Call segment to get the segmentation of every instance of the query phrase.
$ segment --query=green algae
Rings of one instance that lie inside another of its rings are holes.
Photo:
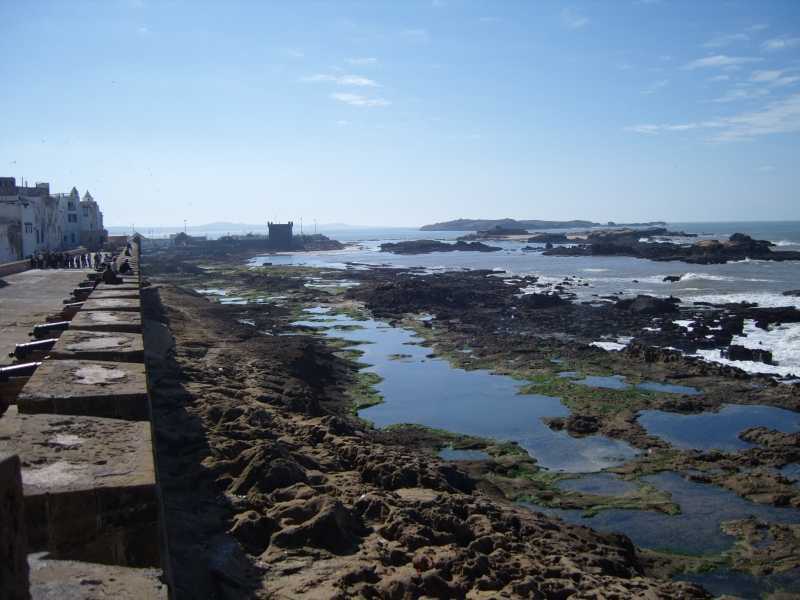
[[[376,373],[362,370],[356,373],[352,384],[347,389],[345,393],[349,403],[350,410],[355,416],[360,411],[369,407],[380,404],[384,402],[383,396],[374,387],[383,381],[382,377]]]

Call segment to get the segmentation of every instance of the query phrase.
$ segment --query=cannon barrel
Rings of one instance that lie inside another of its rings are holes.
[[[5,367],[0,367],[0,382],[5,382],[14,377],[30,377],[41,364],[41,362],[32,362],[28,363],[24,363]]]
[[[56,322],[37,325],[33,328],[32,336],[39,340],[47,338],[57,332],[61,332],[69,328],[70,322],[68,321],[60,321]]]
[[[28,343],[18,344],[15,346],[15,350],[8,355],[21,361],[34,354],[45,353],[51,350],[57,341],[57,338],[50,338]]]

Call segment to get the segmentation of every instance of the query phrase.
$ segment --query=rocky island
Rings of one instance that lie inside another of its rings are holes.
[[[658,261],[678,261],[695,264],[717,264],[748,259],[779,261],[800,260],[800,251],[773,251],[774,244],[765,240],[756,240],[744,234],[735,233],[726,240],[702,240],[687,245],[668,242],[651,242],[638,240],[642,232],[608,232],[601,234],[591,234],[584,240],[568,240],[576,245],[569,247],[554,247],[546,250],[544,254],[550,256],[627,256]]]
[[[658,221],[643,223],[629,223],[617,224],[613,222],[600,223],[584,220],[551,221],[545,220],[521,220],[507,218],[503,219],[459,219],[425,225],[420,228],[421,231],[471,231],[488,230],[498,227],[506,229],[522,229],[526,230],[543,229],[572,229],[604,226],[615,227],[640,227],[666,225],[664,222]]]
[[[501,250],[501,248],[487,245],[480,242],[467,242],[460,239],[454,243],[450,243],[432,240],[414,240],[408,241],[381,244],[381,251],[397,254],[423,254],[437,252],[469,251],[486,252],[492,252]]]

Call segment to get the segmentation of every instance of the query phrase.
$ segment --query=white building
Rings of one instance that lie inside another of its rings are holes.
[[[98,204],[87,190],[80,202],[79,220],[80,238],[80,244],[89,249],[99,249],[107,238],[107,233],[104,229],[103,218],[103,214],[100,210]]]
[[[103,227],[103,217],[96,202],[87,191],[82,201],[75,187],[69,194],[51,195],[48,183],[38,183],[32,187],[16,184],[15,178],[4,177],[0,179],[0,263],[23,259],[40,252],[70,250],[81,246],[91,250],[99,249],[108,237]]]
[[[79,220],[80,196],[77,189],[74,186],[69,194],[57,194],[54,196],[58,199],[59,209],[61,213],[60,218],[63,228],[62,235],[62,244],[64,247],[71,248],[77,247],[81,243],[80,224]]]

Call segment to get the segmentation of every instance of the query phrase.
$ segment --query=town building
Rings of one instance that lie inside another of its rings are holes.
[[[101,247],[108,235],[103,226],[103,215],[99,208],[98,204],[87,190],[80,202],[79,220],[80,232],[80,244],[90,250],[95,250]]]
[[[108,235],[103,226],[103,216],[96,201],[87,192],[82,200],[74,187],[70,193],[51,195],[49,183],[37,183],[33,186],[18,185],[14,177],[0,177],[0,263],[23,259],[41,252],[61,251],[83,247],[90,250],[99,249]]]

